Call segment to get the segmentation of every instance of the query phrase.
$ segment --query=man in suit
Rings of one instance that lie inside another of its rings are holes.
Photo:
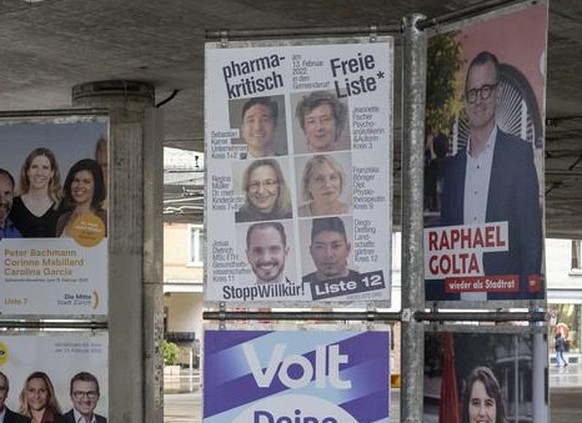
[[[9,382],[8,378],[4,373],[0,371],[0,423],[30,423],[30,418],[14,412],[7,408],[5,404],[8,395],[9,389]]]
[[[100,397],[100,392],[98,380],[93,374],[86,372],[80,372],[73,376],[70,383],[70,396],[73,404],[73,408],[63,415],[63,419],[64,423],[106,423],[108,419],[95,413],[94,412]]]
[[[533,158],[532,145],[519,138],[505,133],[495,124],[496,108],[500,99],[499,82],[499,63],[495,55],[485,51],[478,54],[469,65],[465,83],[465,109],[470,129],[470,135],[467,147],[450,159],[445,170],[441,216],[442,226],[482,224],[490,222],[507,222],[509,247],[507,251],[482,252],[483,274],[488,275],[517,275],[519,282],[519,292],[497,292],[479,293],[475,295],[445,293],[442,281],[428,281],[426,295],[427,300],[455,300],[460,298],[469,300],[522,299],[535,299],[544,298],[540,280],[542,249],[542,226],[537,175]]]

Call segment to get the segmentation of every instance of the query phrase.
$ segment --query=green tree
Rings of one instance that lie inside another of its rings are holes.
[[[463,75],[461,75],[461,68],[463,63],[461,43],[456,40],[456,31],[429,38],[427,56],[427,86],[425,123],[427,130],[436,129],[445,134],[450,134],[453,124],[463,108],[462,88],[463,84]]]
[[[179,364],[179,347],[174,343],[164,340],[162,342],[164,361],[164,365],[175,365]]]

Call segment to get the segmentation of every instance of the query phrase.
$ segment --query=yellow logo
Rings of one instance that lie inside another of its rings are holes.
[[[92,213],[87,213],[77,216],[75,219],[70,230],[71,237],[80,245],[86,247],[93,247],[100,243],[105,235],[105,225],[99,217]]]
[[[0,342],[0,366],[4,365],[7,361],[9,356],[8,348],[7,347],[4,343]]]

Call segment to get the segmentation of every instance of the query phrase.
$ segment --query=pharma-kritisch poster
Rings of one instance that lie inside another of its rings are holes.
[[[381,331],[358,332],[334,331],[227,331],[205,331],[204,392],[204,423],[246,423],[289,422],[354,423],[387,423],[389,408],[389,333]]]
[[[390,37],[373,43],[363,39],[335,40],[313,40],[303,45],[282,41],[248,43],[206,44],[206,146],[207,184],[206,207],[207,249],[205,299],[210,302],[249,304],[298,303],[341,304],[390,303],[392,100],[393,42]]]
[[[61,114],[57,116],[6,117],[0,118],[0,144],[3,150],[0,161],[0,314],[5,315],[105,315],[107,311],[108,262],[107,257],[107,158],[108,120],[106,116]]]

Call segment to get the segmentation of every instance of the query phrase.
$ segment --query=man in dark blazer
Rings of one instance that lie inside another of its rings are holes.
[[[5,423],[30,423],[30,418],[14,412],[9,409],[5,404],[8,395],[9,389],[9,382],[8,378],[4,373],[0,371],[0,422]]]
[[[80,372],[73,376],[70,383],[70,396],[73,404],[73,408],[63,415],[63,423],[106,423],[107,419],[104,417],[93,412],[95,411],[100,395],[99,383],[96,377],[90,373],[86,372]]]
[[[466,149],[461,150],[446,163],[441,214],[441,226],[481,224],[492,222],[507,222],[509,251],[483,252],[483,269],[485,275],[517,275],[519,280],[519,292],[490,292],[485,296],[487,300],[508,299],[535,299],[544,298],[540,279],[543,237],[538,182],[531,145],[520,138],[505,133],[498,128],[495,119],[496,106],[500,98],[498,83],[498,59],[490,52],[481,52],[473,60],[468,68],[465,87],[465,109],[470,129],[470,137]],[[444,293],[443,281],[427,281],[426,300],[458,300],[461,294]]]

